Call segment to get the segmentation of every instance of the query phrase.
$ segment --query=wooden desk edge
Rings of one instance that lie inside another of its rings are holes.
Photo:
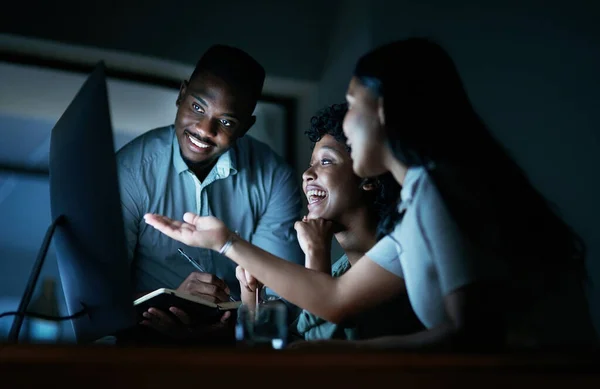
[[[551,369],[555,371],[562,369],[584,371],[600,374],[600,353],[595,352],[575,353],[532,353],[478,354],[457,354],[357,351],[321,350],[317,351],[297,350],[255,350],[228,348],[222,349],[138,347],[120,347],[101,345],[82,346],[68,345],[22,345],[0,344],[0,364],[68,364],[142,364],[153,365],[158,361],[179,366],[202,367],[238,366],[242,367],[267,365],[275,367],[298,366],[317,368],[343,366],[343,367],[378,368],[389,367],[419,369],[457,368],[468,369]]]

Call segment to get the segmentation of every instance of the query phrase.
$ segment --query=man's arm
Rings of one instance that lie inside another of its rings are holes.
[[[119,185],[121,202],[125,234],[127,246],[127,252],[130,263],[133,261],[136,246],[138,241],[139,227],[141,221],[144,213],[141,208],[142,202],[142,198],[140,194],[136,177],[129,169],[119,166],[118,169]]]
[[[287,167],[278,167],[274,175],[270,197],[263,213],[260,217],[251,240],[251,243],[276,256],[297,264],[304,265],[304,255],[299,245],[294,227],[294,223],[300,219],[302,203],[300,187],[293,178],[291,169]]]
[[[139,230],[139,226],[144,214],[142,207],[143,203],[143,199],[139,190],[139,184],[135,174],[123,166],[118,164],[118,176],[122,211],[127,252],[130,267],[133,264],[135,252],[138,242]],[[150,292],[148,291],[141,292],[136,291],[133,297],[136,299]]]
[[[304,256],[297,239],[294,223],[300,219],[302,205],[300,188],[293,176],[292,170],[286,166],[280,166],[276,168],[271,189],[271,194],[264,211],[259,219],[251,240],[253,244],[274,255],[296,264],[304,265]],[[290,323],[299,313],[298,308],[286,302],[288,308],[288,318]],[[271,290],[267,289],[266,294],[273,296],[277,295]]]

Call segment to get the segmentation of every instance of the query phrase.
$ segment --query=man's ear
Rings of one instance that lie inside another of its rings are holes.
[[[385,126],[385,121],[384,102],[383,97],[379,97],[378,100],[378,106],[377,108],[379,120],[381,125],[384,126]]]
[[[178,108],[181,102],[184,98],[189,83],[187,80],[183,80],[181,84],[180,89],[176,102],[176,105]]]
[[[252,115],[248,120],[247,124],[243,130],[239,135],[238,137],[243,137],[251,127],[255,124],[256,120],[256,116]]]

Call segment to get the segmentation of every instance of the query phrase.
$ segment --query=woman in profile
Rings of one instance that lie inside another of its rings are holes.
[[[427,329],[412,334],[341,343],[351,346],[409,348],[450,347],[454,349],[576,347],[588,347],[596,341],[585,299],[585,252],[583,243],[532,185],[522,170],[494,138],[473,109],[453,61],[439,45],[424,39],[406,39],[379,47],[359,59],[347,92],[349,110],[344,121],[344,131],[352,151],[353,170],[360,177],[371,177],[390,172],[402,187],[398,209],[402,217],[374,247],[343,276],[336,278],[285,262],[237,238],[217,219],[186,214],[183,223],[148,214],[145,220],[164,233],[187,244],[221,251],[285,299],[325,319],[335,322],[365,309],[401,291],[407,290],[413,309]]]

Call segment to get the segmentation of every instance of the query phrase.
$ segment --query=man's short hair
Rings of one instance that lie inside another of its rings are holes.
[[[248,94],[255,102],[259,99],[262,92],[265,76],[265,70],[256,60],[243,50],[235,47],[220,44],[211,46],[204,54],[197,63],[195,68],[191,76],[192,79],[201,72],[208,72],[220,78],[234,88],[239,89]]]

